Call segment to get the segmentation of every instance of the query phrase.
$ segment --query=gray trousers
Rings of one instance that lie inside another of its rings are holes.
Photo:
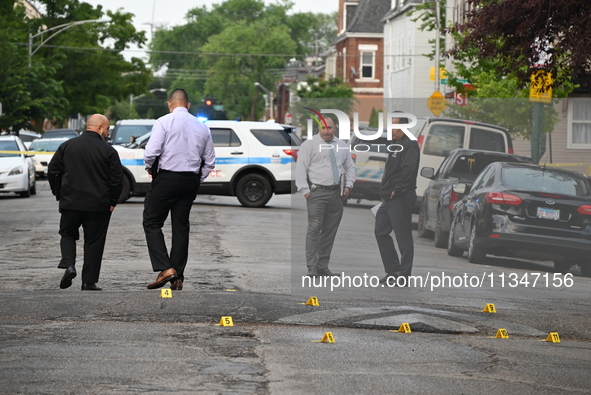
[[[314,267],[320,269],[324,269],[328,268],[331,253],[335,238],[343,213],[343,200],[340,194],[340,189],[332,190],[318,189],[311,192],[307,200],[308,225],[306,239],[306,258],[307,268]]]
[[[385,201],[377,211],[374,232],[383,264],[386,273],[407,277],[411,275],[414,255],[414,244],[412,234],[412,215],[413,207],[417,198],[415,190],[410,190],[401,195]],[[390,234],[393,229],[400,253],[400,259],[395,248],[393,240]]]

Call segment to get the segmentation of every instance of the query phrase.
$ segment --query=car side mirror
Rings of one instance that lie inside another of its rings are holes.
[[[458,184],[454,184],[452,188],[454,192],[455,192],[458,194],[464,194],[469,193],[470,189],[470,186],[464,183],[456,183]]]
[[[423,167],[420,172],[420,174],[421,176],[429,179],[433,179],[435,173],[434,168],[430,167]]]

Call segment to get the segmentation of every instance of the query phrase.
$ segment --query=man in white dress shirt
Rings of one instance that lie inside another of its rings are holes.
[[[312,277],[317,276],[330,276],[337,275],[328,268],[331,252],[343,212],[343,202],[347,199],[355,180],[355,166],[352,160],[349,145],[335,137],[336,127],[332,118],[325,117],[318,134],[303,143],[298,152],[298,159],[296,163],[296,185],[298,190],[307,200],[308,225],[306,237],[306,262],[308,270],[307,275]]]
[[[153,177],[150,189],[147,193],[144,202],[143,225],[153,271],[159,273],[155,282],[148,285],[148,289],[160,288],[170,281],[172,289],[179,290],[183,288],[184,271],[188,258],[189,234],[189,215],[200,185],[214,168],[215,160],[214,146],[209,128],[189,112],[190,105],[187,93],[181,89],[175,89],[170,96],[168,104],[170,113],[158,119],[153,127],[151,136],[144,153],[145,168]],[[172,248],[168,254],[162,230],[163,225],[169,213],[171,214],[172,236]]]

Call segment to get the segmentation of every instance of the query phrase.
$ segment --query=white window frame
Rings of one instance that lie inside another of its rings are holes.
[[[376,77],[376,54],[378,49],[378,45],[374,44],[358,44],[359,62],[358,77],[355,82],[380,82]],[[363,58],[363,53],[371,53],[372,57],[372,73],[371,77],[363,77],[363,65],[364,67]]]
[[[361,51],[360,54],[359,75],[359,79],[364,80],[374,80],[375,78],[375,51]],[[371,67],[371,75],[369,76],[363,76],[363,68],[365,67]],[[371,64],[367,63],[364,63],[363,56],[368,54],[371,55]]]
[[[568,101],[567,131],[567,149],[591,149],[591,143],[577,143],[573,142],[573,124],[578,123],[583,123],[587,124],[591,127],[591,120],[578,120],[574,119],[574,106],[576,103],[585,102],[591,107],[591,98],[569,98]]]

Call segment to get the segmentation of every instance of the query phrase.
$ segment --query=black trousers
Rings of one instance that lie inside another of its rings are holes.
[[[158,272],[174,268],[180,279],[184,279],[184,272],[188,258],[190,224],[189,219],[191,209],[200,185],[200,176],[194,173],[186,172],[173,172],[161,170],[153,181],[144,201],[143,225],[151,263],[154,271]],[[171,216],[172,238],[172,245],[169,256],[165,242],[162,227],[170,212]]]
[[[389,274],[399,273],[396,275],[407,277],[411,275],[414,255],[414,244],[412,234],[412,212],[417,197],[415,190],[404,192],[401,196],[396,196],[392,199],[384,201],[381,207],[377,210],[374,232],[378,245],[385,272]],[[400,253],[399,257],[390,234],[393,229]]]
[[[65,268],[76,263],[76,242],[79,238],[79,229],[81,225],[84,232],[84,260],[82,272],[82,283],[98,283],[107,232],[111,216],[111,211],[84,211],[61,209],[61,214],[59,234],[61,235],[60,245],[62,258],[57,268]]]

